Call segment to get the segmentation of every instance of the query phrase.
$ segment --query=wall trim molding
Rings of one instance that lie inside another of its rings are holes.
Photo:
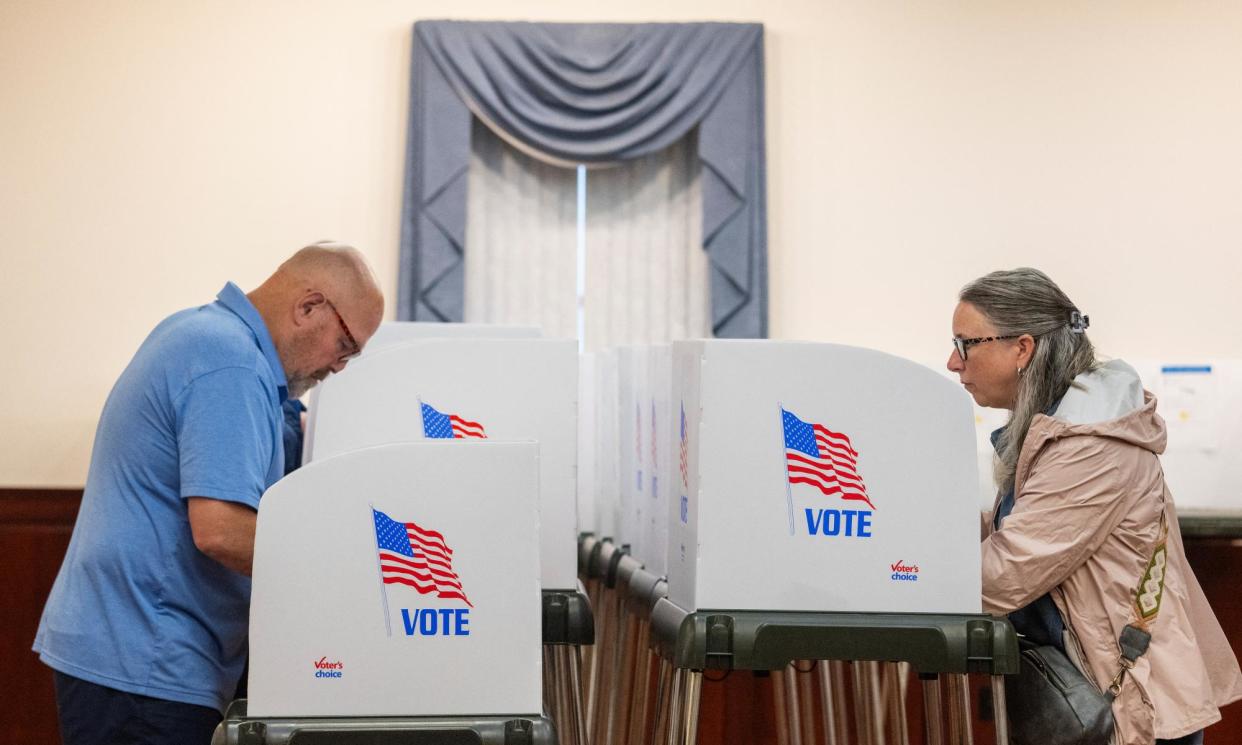
[[[83,488],[20,488],[0,487],[0,527],[72,526],[75,521],[83,493]]]

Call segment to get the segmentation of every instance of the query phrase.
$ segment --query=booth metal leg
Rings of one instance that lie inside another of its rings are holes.
[[[865,681],[865,672],[861,662],[850,662],[849,667],[850,674],[856,737],[859,745],[874,745],[871,740],[871,734],[872,730],[870,720],[871,709],[869,705]]]
[[[832,698],[835,720],[831,723],[838,745],[848,745],[850,740],[849,727],[850,716],[849,687],[847,679],[847,663],[840,661],[828,662],[832,689]]]
[[[802,715],[798,691],[798,675],[795,662],[787,666],[782,670],[781,681],[784,690],[785,708],[785,717],[788,724],[788,739],[789,745],[803,745],[802,732]]]
[[[944,745],[943,718],[941,689],[939,677],[934,675],[921,677],[923,692],[926,745]]]
[[[941,683],[942,695],[947,714],[947,729],[946,733],[948,745],[960,745],[961,735],[960,719],[956,710],[957,698],[956,693],[955,676],[950,674],[941,674]]]
[[[601,603],[601,594],[604,588],[604,582],[598,578],[591,578],[586,581],[585,586],[585,590],[592,608],[599,608]]]
[[[656,699],[656,711],[649,738],[643,745],[666,742],[668,726],[671,715],[671,692],[673,672],[672,664],[660,657],[658,668]]]
[[[693,670],[682,670],[683,685],[682,686],[683,700],[679,708],[681,713],[680,745],[696,745],[697,739],[697,730],[701,692],[702,672]]]
[[[784,669],[771,671],[770,680],[772,685],[774,716],[776,727],[776,739],[777,745],[790,745],[790,727]]]
[[[614,593],[617,597],[616,609],[619,614],[614,620],[617,632],[614,638],[614,648],[612,653],[614,677],[613,683],[608,689],[607,705],[604,710],[604,738],[598,741],[599,745],[624,745],[625,719],[628,714],[628,706],[632,661],[630,651],[633,619],[626,614],[623,599],[619,591]]]
[[[667,733],[665,741],[666,745],[677,745],[679,736],[681,732],[684,700],[683,687],[684,678],[680,669],[673,669],[671,678],[670,705]]]
[[[581,647],[574,647],[570,649],[569,668],[570,685],[573,692],[572,704],[573,710],[572,715],[578,739],[579,745],[589,745],[587,734],[581,670]]]
[[[968,674],[960,674],[959,679],[959,685],[960,713],[962,718],[964,738],[963,745],[973,745],[974,739],[970,679]]]
[[[880,699],[879,672],[879,663],[871,662],[852,662],[851,667],[854,683],[854,697],[857,733],[859,742],[863,745],[885,745],[883,730],[883,703]]]
[[[599,716],[600,699],[603,697],[601,691],[601,680],[607,652],[610,629],[609,624],[610,619],[607,606],[608,596],[601,582],[595,581],[597,592],[592,598],[593,608],[599,610],[595,616],[596,630],[596,638],[587,661],[589,669],[585,671],[586,677],[586,689],[585,693],[587,726],[591,742],[598,742],[596,726]]]
[[[951,745],[973,745],[973,738],[969,697],[968,679],[966,675],[955,674],[944,676],[947,681],[949,712],[949,741]]]
[[[583,648],[582,665],[581,675],[586,687],[583,690],[583,697],[588,710],[588,723],[589,717],[590,703],[594,695],[594,676],[596,656],[598,648],[597,643]],[[600,589],[603,583],[597,579],[591,579],[586,582],[585,588],[589,599],[591,609],[601,609]],[[597,635],[599,631],[600,619],[596,618]]]
[[[991,686],[996,737],[996,745],[1009,745],[1009,727],[1007,712],[1005,688],[1003,676],[993,675],[991,679]]]
[[[813,673],[820,663],[812,660],[804,662],[808,666],[804,671],[795,666],[795,677],[798,696],[799,714],[801,739],[804,745],[816,745],[815,720],[815,694],[814,690],[815,680]]]
[[[615,588],[608,591],[610,620],[610,635],[605,667],[601,671],[601,694],[599,731],[601,735],[594,742],[600,745],[615,745],[612,739],[612,729],[615,725],[616,706],[620,685],[620,668],[625,631],[625,619],[624,601],[620,588]]]
[[[553,655],[556,673],[554,684],[556,689],[558,710],[558,717],[555,721],[558,732],[563,733],[564,745],[579,745],[573,734],[572,709],[571,701],[573,693],[570,689],[568,677],[568,660],[566,656],[569,647],[562,645],[553,648]]]
[[[650,684],[652,653],[649,648],[650,636],[650,624],[640,619],[635,647],[637,656],[635,673],[634,690],[630,712],[629,734],[625,745],[648,745],[648,741],[643,739],[648,731],[648,705],[650,694]]]
[[[871,741],[876,745],[887,745],[884,722],[886,706],[884,701],[881,675],[882,671],[882,663],[874,661],[864,662],[871,711],[870,720],[872,727]]]
[[[885,663],[882,669],[884,697],[887,708],[887,716],[891,741],[895,745],[909,745],[908,725],[905,706],[906,694],[906,684],[909,674],[909,665],[905,663]]]
[[[638,657],[639,629],[640,623],[637,617],[627,613],[623,626],[624,631],[621,641],[621,660],[619,668],[619,683],[612,715],[613,723],[609,740],[610,745],[624,745],[628,742]]]
[[[618,591],[605,588],[602,595],[604,606],[601,618],[604,628],[603,637],[598,644],[595,675],[596,683],[595,690],[596,694],[588,711],[588,718],[591,723],[591,742],[597,745],[610,745],[607,738],[611,721],[611,708],[615,698],[617,683],[614,677],[617,670],[620,614],[621,608],[620,595]]]
[[[555,682],[555,665],[551,646],[543,645],[542,650],[542,688],[545,713],[555,722],[558,714],[554,680]]]
[[[847,709],[844,678],[844,663],[833,661],[821,661],[815,670],[819,682],[820,704],[822,711],[822,738],[825,745],[848,745],[848,730],[846,725]]]
[[[558,700],[560,708],[560,717],[557,721],[561,745],[587,745],[584,738],[585,732],[584,712],[582,702],[579,647],[562,645],[554,648],[558,684],[561,690]]]

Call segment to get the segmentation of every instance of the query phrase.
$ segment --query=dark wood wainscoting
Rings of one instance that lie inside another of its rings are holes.
[[[1185,536],[1184,540],[1187,557],[1215,613],[1228,637],[1235,656],[1242,659],[1242,593],[1238,589],[1238,578],[1242,576],[1242,539],[1225,537],[1195,537]],[[1242,700],[1223,708],[1223,720],[1207,729],[1205,737],[1205,745],[1232,745],[1242,742]]]
[[[0,718],[0,742],[36,745],[60,742],[51,671],[41,664],[31,648],[43,606],[65,554],[81,498],[81,490],[39,489],[0,489],[0,587],[5,588],[9,600],[0,606],[0,659],[4,660],[6,671],[0,678],[0,699],[7,702],[5,715]]]
[[[65,553],[81,498],[80,489],[0,489],[0,587],[6,589],[9,601],[0,606],[0,649],[7,673],[0,677],[0,694],[7,703],[5,716],[0,717],[0,743],[47,744],[59,743],[52,677],[30,649],[42,609]],[[708,745],[735,743],[750,745],[776,745],[773,678],[735,671],[722,681],[704,681],[699,742]],[[1242,594],[1236,590],[1237,578],[1242,576],[1242,540],[1221,536],[1185,538],[1188,557],[1232,644],[1235,655],[1242,654]],[[1223,745],[1242,742],[1242,701],[1225,708],[1224,721],[1207,730],[1206,744]],[[921,704],[917,687],[912,685],[907,707],[911,715],[911,743],[922,743]],[[977,743],[992,742],[990,722],[978,721],[975,730]],[[981,686],[975,685],[974,712],[979,715]]]

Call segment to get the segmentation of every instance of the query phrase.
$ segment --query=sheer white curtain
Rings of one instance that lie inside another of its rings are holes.
[[[701,240],[702,205],[697,152],[693,134],[665,150],[613,168],[588,171],[586,215],[587,276],[585,300],[586,349],[595,349],[628,344],[641,344],[710,336],[710,314],[708,292],[709,262]]]
[[[701,201],[698,160],[693,135],[664,151],[610,168],[591,169],[586,178],[585,285],[585,345],[586,350],[710,335],[708,260],[701,243]],[[575,170],[548,165],[516,150],[476,121],[472,134],[472,155],[469,167],[465,259],[465,321],[539,325],[549,337],[577,337],[577,178]]]
[[[545,164],[514,149],[476,120],[472,132],[472,152],[468,170],[465,263],[464,321],[472,322],[539,326],[548,337],[576,338],[577,282],[577,171]]]

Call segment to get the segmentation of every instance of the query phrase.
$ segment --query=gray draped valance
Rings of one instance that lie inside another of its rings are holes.
[[[472,114],[514,147],[553,163],[600,165],[636,158],[666,148],[698,126],[698,154],[702,165],[703,243],[712,267],[710,291],[714,334],[723,337],[762,337],[767,335],[766,186],[763,107],[763,33],[759,24],[569,24],[427,21],[414,24],[408,148],[402,226],[398,317],[408,320],[460,321],[463,309],[466,182]]]

